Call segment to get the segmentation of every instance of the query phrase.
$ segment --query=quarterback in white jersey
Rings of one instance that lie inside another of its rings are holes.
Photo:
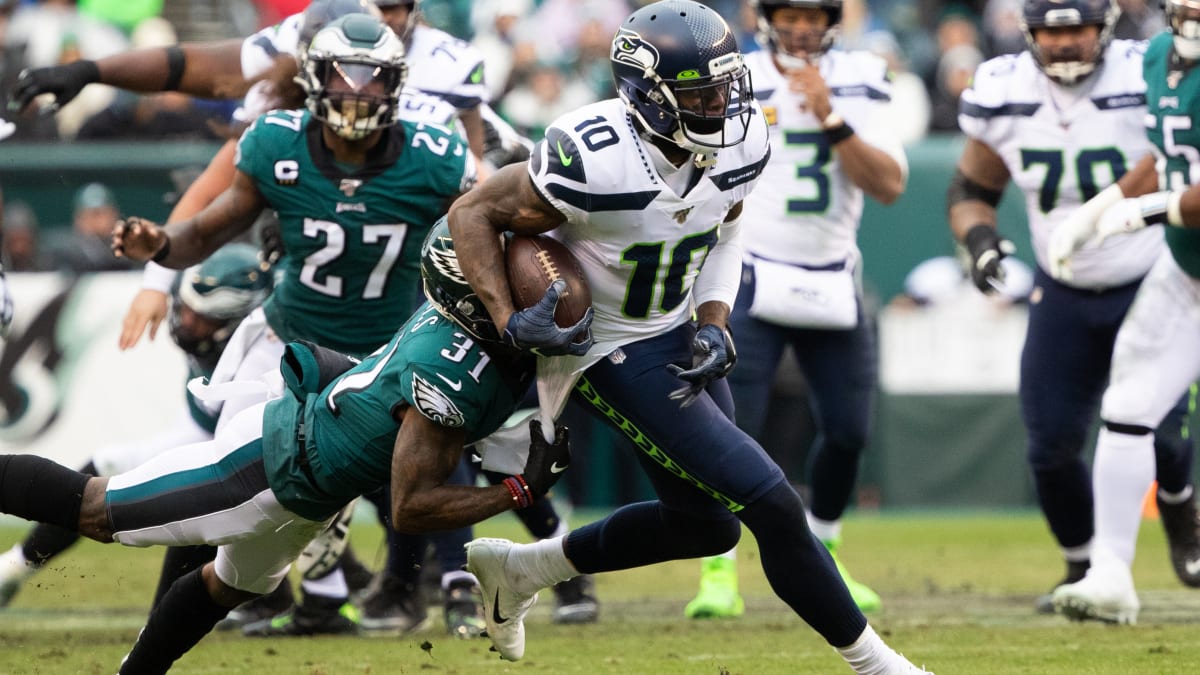
[[[712,9],[691,0],[660,0],[636,11],[620,24],[609,54],[620,98],[589,105],[555,120],[526,166],[505,167],[454,203],[448,219],[461,269],[508,345],[546,355],[570,355],[539,359],[538,377],[569,371],[573,398],[632,440],[658,499],[622,508],[598,522],[531,545],[485,538],[468,544],[468,570],[476,574],[482,590],[488,635],[502,659],[519,660],[525,652],[524,618],[540,589],[575,576],[725,552],[738,541],[743,523],[756,535],[771,588],[860,672],[921,672],[884,644],[856,606],[828,555],[806,526],[803,501],[765,451],[734,424],[726,377],[737,358],[726,324],[740,277],[741,257],[737,239],[743,203],[770,157],[764,112],[754,101],[749,74],[729,27]],[[537,305],[516,312],[506,277],[499,233],[553,233],[579,258],[591,289],[595,322],[587,313],[575,326],[558,327],[552,312],[562,285],[556,281]],[[543,408],[549,398],[538,381]]]
[[[951,229],[970,252],[972,280],[982,292],[995,292],[1002,281],[999,262],[1013,247],[998,234],[996,209],[1002,190],[1011,179],[1023,192],[1037,263],[1021,366],[1019,396],[1028,439],[1028,456],[1040,505],[1067,565],[1058,589],[1082,580],[1092,562],[1092,543],[1095,535],[1093,483],[1098,494],[1110,486],[1090,477],[1082,455],[1109,377],[1117,332],[1147,271],[1165,248],[1160,228],[1086,247],[1072,262],[1074,276],[1068,281],[1050,277],[1060,255],[1053,251],[1060,232],[1072,229],[1071,222],[1121,199],[1117,180],[1146,157],[1151,148],[1142,127],[1146,112],[1146,86],[1141,77],[1145,43],[1109,39],[1118,13],[1114,0],[1025,0],[1023,20],[1029,51],[984,62],[961,100],[959,122],[968,139],[947,196]],[[1160,488],[1173,496],[1190,489],[1192,450],[1186,435],[1186,397],[1154,432]],[[1042,613],[1054,612],[1052,595],[1039,596],[1035,607]]]
[[[762,184],[745,202],[743,231],[744,270],[729,324],[742,346],[738,367],[728,376],[740,429],[758,439],[764,430],[774,377],[786,351],[791,350],[809,387],[812,414],[821,433],[807,454],[810,471],[802,480],[811,487],[809,526],[830,551],[857,606],[866,613],[880,609],[881,599],[871,588],[853,579],[838,558],[842,517],[852,498],[861,454],[867,443],[878,376],[878,360],[872,316],[862,310],[858,235],[865,193],[885,205],[897,199],[906,185],[907,163],[901,143],[889,137],[884,119],[889,112],[890,90],[886,61],[869,53],[831,50],[841,24],[842,0],[763,0],[757,3],[760,42],[767,48],[747,56],[756,94],[768,120],[773,153],[763,173]],[[695,618],[735,616],[745,609],[736,589],[735,554],[703,561],[699,594],[685,607],[685,615]],[[787,448],[780,453],[804,455],[806,448]]]

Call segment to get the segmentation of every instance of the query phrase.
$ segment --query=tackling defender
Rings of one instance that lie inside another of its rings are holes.
[[[421,270],[429,300],[387,343],[357,365],[345,356],[305,343],[290,343],[279,366],[286,387],[268,402],[251,406],[218,430],[213,441],[174,448],[131,471],[108,478],[91,477],[42,458],[26,455],[0,455],[0,511],[70,529],[96,540],[137,546],[209,543],[220,546],[216,560],[178,579],[153,611],[120,669],[120,673],[161,673],[203,637],[230,608],[283,582],[296,555],[354,498],[391,482],[390,522],[400,531],[419,532],[463,526],[527,503],[553,486],[570,459],[566,428],[556,428],[553,443],[545,439],[539,423],[531,422],[529,455],[522,471],[496,486],[472,487],[445,484],[466,446],[494,431],[516,408],[533,377],[533,359],[501,344],[479,301],[463,279],[445,224],[433,230],[423,246]],[[556,296],[549,294],[530,313],[552,322]]]
[[[1146,92],[1145,132],[1155,152],[1137,165],[1106,195],[1097,195],[1053,235],[1051,249],[1053,272],[1061,278],[1072,279],[1087,269],[1078,264],[1091,250],[1146,236],[1148,223],[1165,226],[1147,230],[1154,236],[1165,236],[1166,250],[1156,258],[1118,332],[1112,358],[1112,379],[1104,393],[1093,473],[1097,492],[1092,566],[1081,581],[1059,587],[1052,598],[1057,609],[1072,618],[1133,624],[1141,607],[1131,574],[1143,496],[1155,477],[1155,463],[1151,431],[1165,419],[1174,402],[1200,375],[1200,354],[1195,347],[1200,331],[1200,231],[1200,191],[1195,184],[1200,158],[1200,116],[1200,75],[1194,67],[1200,60],[1200,6],[1191,0],[1166,0],[1165,9],[1169,30],[1150,40],[1142,68]],[[1195,513],[1193,488],[1189,486],[1182,493],[1158,493],[1176,575],[1188,586],[1200,586],[1200,521]],[[1186,513],[1186,517],[1167,519],[1172,512]]]

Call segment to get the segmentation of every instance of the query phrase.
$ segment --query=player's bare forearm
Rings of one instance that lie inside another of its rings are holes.
[[[483,302],[497,326],[505,326],[514,309],[505,271],[506,265],[497,234],[508,230],[520,234],[537,234],[554,228],[564,220],[563,216],[547,204],[535,191],[527,175],[525,162],[504,167],[457,200],[448,213],[448,224],[455,243],[455,250],[464,276]]]
[[[726,303],[715,301],[708,301],[698,306],[696,312],[698,325],[713,324],[723,328],[727,326],[730,312],[730,308]]]
[[[240,172],[235,172],[234,182],[209,205],[191,218],[167,225],[164,229],[170,241],[168,255],[159,263],[169,268],[182,269],[199,262],[223,245],[250,228],[267,203],[249,178]]]
[[[221,147],[204,170],[185,191],[170,213],[167,222],[174,223],[191,217],[197,214],[214,201],[225,190],[231,186],[236,169],[234,162],[236,151],[236,140],[229,140]]]
[[[1159,186],[1158,175],[1155,164],[1154,154],[1147,154],[1120,178],[1117,183],[1126,199],[1135,197],[1166,189],[1166,186]]]
[[[478,487],[446,484],[461,457],[463,445],[467,441],[465,431],[439,426],[412,408],[406,410],[393,450],[391,474],[391,508],[392,528],[401,533],[420,533],[457,528],[473,524],[509,509],[515,504],[505,486]]]
[[[981,188],[1001,194],[1011,178],[1002,158],[986,144],[974,139],[969,139],[958,164],[957,169],[965,178]],[[997,208],[982,199],[968,198],[948,204],[948,216],[951,230],[956,240],[963,241],[968,231],[976,224],[997,224]]]
[[[900,164],[889,154],[865,142],[859,135],[855,134],[835,146],[841,168],[848,178],[869,196],[882,204],[892,204],[903,192],[906,186],[906,178]]]
[[[186,43],[181,46],[184,58],[182,75],[176,88],[179,92],[207,98],[238,94],[220,90],[222,86],[233,80],[241,80],[241,38],[211,43]],[[97,60],[101,83],[132,91],[145,93],[163,91],[166,87],[170,73],[167,48],[155,47],[132,50]]]
[[[479,106],[460,111],[459,117],[464,129],[471,154],[477,158],[483,158],[485,147],[485,130]]]

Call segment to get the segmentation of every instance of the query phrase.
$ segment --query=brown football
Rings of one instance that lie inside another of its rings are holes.
[[[579,262],[567,247],[554,238],[544,235],[527,236],[515,235],[509,238],[506,250],[507,276],[518,311],[534,305],[542,298],[553,281],[560,278],[567,282],[567,289],[560,298],[555,313],[555,321],[558,326],[564,328],[576,325],[591,305],[591,294]]]

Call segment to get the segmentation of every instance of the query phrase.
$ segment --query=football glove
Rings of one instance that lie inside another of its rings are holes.
[[[736,362],[736,352],[732,338],[729,332],[713,324],[706,324],[698,329],[692,341],[693,357],[693,367],[687,370],[675,364],[668,364],[667,369],[673,375],[689,384],[671,392],[668,398],[681,401],[680,407],[685,408],[691,405],[699,395],[712,381],[725,377],[733,368]]]
[[[990,294],[997,291],[1004,280],[1004,269],[1000,262],[1003,258],[1016,252],[1013,243],[1001,236],[995,227],[983,223],[974,226],[968,231],[963,241],[971,257],[970,271],[972,282],[981,292]]]
[[[62,65],[31,69],[27,68],[21,71],[10,95],[9,110],[16,112],[23,110],[38,96],[46,93],[53,94],[55,99],[49,111],[56,111],[74,99],[87,84],[99,82],[100,72],[96,62],[87,60],[81,60]]]
[[[1179,202],[1183,192],[1162,191],[1148,194],[1136,198],[1124,199],[1105,210],[1098,220],[1096,227],[1096,238],[1099,243],[1116,234],[1128,234],[1143,229],[1148,225],[1167,224],[1182,225]]]
[[[2,264],[0,266],[0,337],[6,337],[10,328],[14,315],[14,306]]]
[[[1123,200],[1123,193],[1118,185],[1114,183],[1073,211],[1059,224],[1052,231],[1047,250],[1051,274],[1055,279],[1070,280],[1072,276],[1070,265],[1070,258],[1096,235],[1097,222],[1107,208]]]
[[[529,453],[522,477],[529,490],[535,498],[545,495],[559,479],[570,463],[570,454],[569,431],[566,426],[555,424],[555,437],[553,443],[546,441],[540,420],[533,419],[529,421],[530,437]]]
[[[566,355],[584,355],[594,342],[590,328],[594,313],[590,306],[582,318],[572,327],[560,329],[555,322],[554,315],[558,300],[567,287],[566,281],[558,279],[551,284],[543,298],[534,305],[511,315],[501,337],[505,345],[544,356]]]

